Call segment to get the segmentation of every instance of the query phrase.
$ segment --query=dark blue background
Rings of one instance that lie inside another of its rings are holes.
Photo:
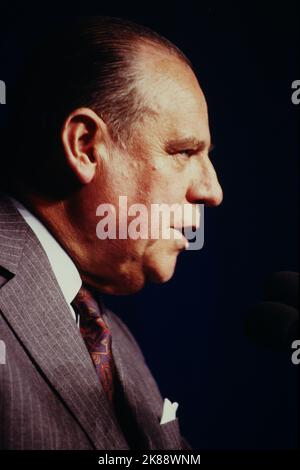
[[[296,369],[291,363],[290,355],[258,349],[243,334],[243,319],[250,306],[260,300],[262,281],[273,271],[298,269],[298,160],[299,150],[298,123],[299,109],[291,103],[291,83],[300,78],[298,46],[299,40],[299,9],[291,2],[285,2],[280,6],[271,3],[264,6],[244,3],[239,6],[227,2],[225,7],[212,2],[173,2],[163,11],[160,4],[118,7],[113,1],[110,8],[98,8],[94,13],[126,17],[150,26],[176,43],[194,63],[208,101],[213,139],[216,148],[213,154],[213,160],[224,190],[224,203],[219,209],[206,209],[205,246],[202,251],[181,255],[175,277],[167,285],[149,287],[134,297],[108,298],[107,303],[124,319],[136,336],[164,396],[180,403],[178,412],[183,433],[195,448],[220,449],[257,449],[292,448],[297,446],[299,392]],[[44,27],[60,20],[58,15],[29,15],[21,17],[22,11],[11,5],[7,8],[1,7],[0,32],[1,45],[0,78],[6,81],[8,106],[0,108],[2,124],[9,109],[9,90],[17,75],[24,49]]]

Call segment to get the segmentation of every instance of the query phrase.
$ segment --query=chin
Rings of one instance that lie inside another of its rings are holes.
[[[145,276],[147,281],[157,284],[162,284],[166,283],[170,281],[174,275],[176,266],[176,262],[177,258],[172,257],[168,257],[162,261],[161,258],[158,263],[153,260],[152,263],[147,266],[145,272],[146,272]]]
[[[164,284],[168,282],[172,279],[174,275],[174,271],[171,273],[167,273],[163,272],[157,273],[157,275],[152,277],[153,278],[149,281],[156,284]]]

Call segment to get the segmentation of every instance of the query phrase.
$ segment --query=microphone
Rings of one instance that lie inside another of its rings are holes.
[[[299,274],[291,272],[279,272],[273,274],[267,281],[264,286],[263,295],[263,301],[249,311],[245,319],[244,329],[247,336],[256,344],[260,346],[269,348],[275,351],[291,351],[291,346],[294,341],[300,339],[299,330]]]

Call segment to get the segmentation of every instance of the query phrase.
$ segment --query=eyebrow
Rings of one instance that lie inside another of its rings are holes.
[[[174,153],[179,150],[192,150],[196,152],[198,152],[202,151],[207,147],[207,143],[196,138],[192,137],[187,137],[189,138],[174,139],[170,141],[166,144],[166,151],[171,154]],[[209,148],[209,152],[211,152],[214,147],[212,143]]]

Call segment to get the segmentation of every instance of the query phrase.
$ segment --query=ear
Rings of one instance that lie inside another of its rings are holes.
[[[62,142],[66,159],[69,166],[74,174],[81,184],[89,184],[93,179],[96,173],[97,166],[100,164],[99,147],[104,140],[104,135],[106,130],[106,126],[102,119],[93,111],[88,108],[78,108],[69,115],[64,124],[61,133]]]

